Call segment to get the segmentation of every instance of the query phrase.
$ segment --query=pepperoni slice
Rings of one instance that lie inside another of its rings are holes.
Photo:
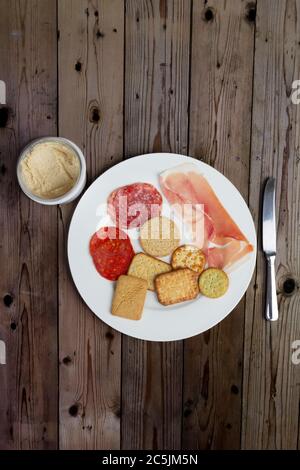
[[[160,215],[162,203],[162,197],[158,190],[152,185],[148,183],[135,183],[121,187],[111,193],[108,199],[108,212],[115,224],[119,227],[125,228],[127,229],[136,228],[144,224],[149,219]]]
[[[129,266],[134,255],[135,254],[128,235],[117,227],[102,227],[95,233],[93,235],[90,240],[89,249],[95,266],[100,275],[109,280],[116,280],[122,274],[126,274]]]

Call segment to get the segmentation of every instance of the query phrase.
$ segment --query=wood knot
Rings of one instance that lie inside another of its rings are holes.
[[[255,3],[248,3],[246,7],[246,16],[245,14],[246,20],[250,23],[254,23],[256,19],[256,7]]]
[[[99,109],[95,106],[91,108],[90,113],[90,122],[97,123],[98,123],[100,119],[100,116]]]
[[[112,340],[114,338],[114,334],[109,331],[107,331],[105,335],[105,336],[108,340]]]
[[[82,68],[82,63],[78,60],[75,65],[75,70],[78,72],[80,72]]]
[[[96,33],[96,35],[97,39],[102,38],[106,35],[98,29]]]
[[[203,17],[204,21],[209,22],[213,21],[215,14],[214,16],[214,12],[212,8],[210,7],[209,7],[204,10]]]
[[[16,330],[17,326],[15,322],[11,322],[10,326],[12,330]]]
[[[94,13],[95,17],[98,17],[99,15],[98,9],[97,11],[96,9]]]
[[[9,108],[5,106],[1,106],[0,109],[0,128],[2,128],[6,127],[9,115]]]
[[[296,281],[293,278],[289,277],[283,283],[283,291],[285,295],[289,295],[288,296],[293,294],[297,287]]]
[[[239,390],[237,386],[233,384],[231,387],[231,393],[237,395],[239,392]]]
[[[3,164],[1,164],[0,169],[1,176],[2,175],[4,176],[6,173],[7,169],[5,165]]]
[[[7,307],[10,307],[13,302],[13,296],[10,294],[6,294],[3,298],[4,305]]]
[[[78,404],[75,404],[71,405],[69,409],[69,413],[72,417],[76,417],[78,415],[79,407],[78,409]]]
[[[69,365],[70,364],[72,360],[71,360],[70,356],[65,356],[67,357],[64,357],[62,361],[65,365]]]

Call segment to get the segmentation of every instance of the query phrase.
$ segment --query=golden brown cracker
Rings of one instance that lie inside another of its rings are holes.
[[[114,315],[133,320],[138,320],[141,318],[145,300],[147,289],[147,281],[133,276],[122,275],[118,278],[112,304],[112,314]]]
[[[226,292],[228,288],[229,284],[229,279],[227,275],[223,270],[216,268],[208,268],[200,274],[199,281],[199,288],[201,293],[206,296],[212,298],[217,298],[223,296]]]
[[[194,272],[186,268],[184,269],[180,269],[166,273],[160,275],[156,277],[155,282],[156,289],[159,302],[164,305],[169,305],[189,300],[196,298],[199,293],[197,278]]]
[[[146,280],[148,284],[148,289],[154,291],[155,287],[154,280],[157,275],[171,271],[172,269],[171,265],[161,260],[155,258],[144,253],[139,253],[134,256],[129,268],[128,274]]]

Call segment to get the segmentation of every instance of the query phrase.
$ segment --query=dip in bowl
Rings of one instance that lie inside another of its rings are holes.
[[[86,182],[86,166],[85,159],[79,147],[67,139],[60,137],[45,137],[34,140],[23,149],[18,160],[17,167],[17,175],[20,186],[24,193],[30,198],[36,202],[47,205],[65,204],[75,199],[82,191]]]

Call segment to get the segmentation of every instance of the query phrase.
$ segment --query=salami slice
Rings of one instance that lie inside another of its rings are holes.
[[[121,274],[126,274],[129,266],[134,255],[135,254],[128,235],[117,227],[102,227],[95,233],[93,235],[90,240],[89,249],[95,266],[100,275],[109,280],[117,280]]]
[[[148,183],[135,183],[121,187],[111,193],[108,199],[108,212],[115,224],[119,227],[129,229],[138,227],[144,224],[149,219],[160,215],[162,203],[162,197],[158,190],[152,185]]]

